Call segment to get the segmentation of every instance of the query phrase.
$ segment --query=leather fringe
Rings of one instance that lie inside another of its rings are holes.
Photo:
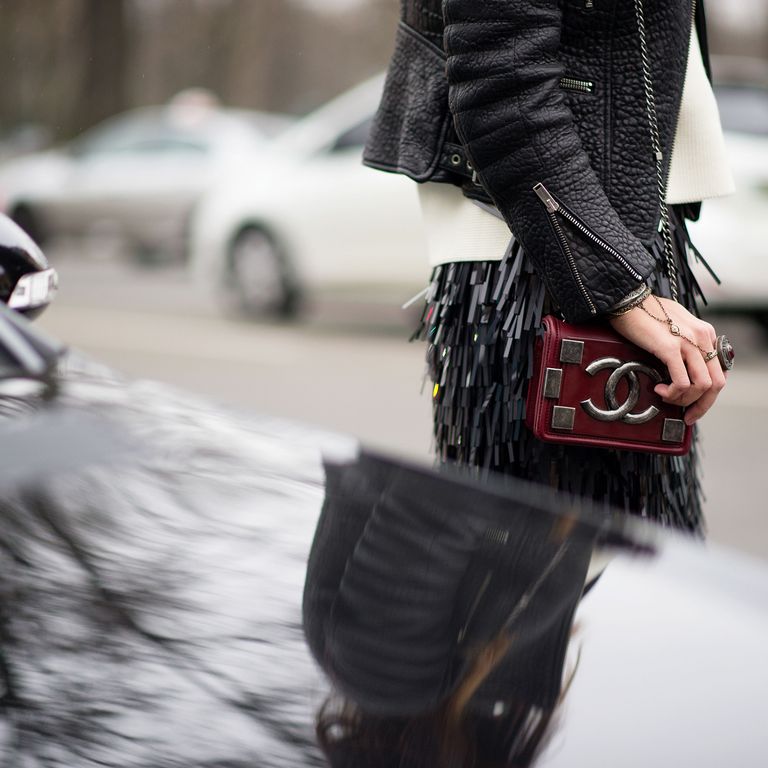
[[[410,339],[427,341],[426,376],[432,385],[434,440],[437,464],[465,467],[471,475],[482,478],[490,472],[537,482],[679,529],[702,534],[703,526],[697,435],[689,455],[679,457],[549,444],[535,439],[524,424],[527,386],[532,373],[534,343],[540,332],[542,315],[552,310],[545,289],[517,241],[512,241],[501,261],[456,262],[438,266],[433,272],[421,321]],[[687,253],[701,258],[691,243],[679,209],[670,208],[673,245],[679,272],[679,294],[681,303],[694,312],[703,295],[689,267]],[[663,240],[659,234],[652,247],[658,267],[648,284],[660,295],[670,296],[669,279],[664,270]]]

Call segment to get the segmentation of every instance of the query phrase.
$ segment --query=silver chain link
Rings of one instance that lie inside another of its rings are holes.
[[[671,292],[673,300],[678,301],[678,277],[673,248],[668,207],[666,201],[666,187],[664,177],[664,158],[661,146],[650,61],[648,51],[644,9],[642,0],[634,0],[634,5],[641,50],[641,61],[646,103],[646,110],[653,149],[655,156],[658,194],[660,207],[662,232],[667,270],[670,282]]]

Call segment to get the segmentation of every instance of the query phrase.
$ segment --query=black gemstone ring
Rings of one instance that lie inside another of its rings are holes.
[[[720,335],[717,338],[715,347],[720,364],[724,371],[728,371],[733,368],[735,355],[733,347],[726,335]]]

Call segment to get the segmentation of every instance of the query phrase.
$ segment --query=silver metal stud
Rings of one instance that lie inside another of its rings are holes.
[[[560,362],[580,365],[582,361],[584,348],[584,342],[575,340],[563,339],[561,343],[560,358]]]
[[[545,374],[543,392],[543,397],[550,399],[558,399],[560,395],[562,383],[562,369],[556,368],[547,368]]]
[[[575,415],[576,409],[572,407],[560,406],[555,406],[553,409],[551,427],[554,429],[568,431],[572,431],[574,427]]]
[[[678,419],[672,419],[668,418],[664,420],[662,435],[662,441],[673,443],[682,443],[685,436],[685,421]]]

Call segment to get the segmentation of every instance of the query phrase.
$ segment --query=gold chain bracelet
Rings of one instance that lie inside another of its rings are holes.
[[[681,338],[693,345],[701,352],[706,362],[712,360],[718,353],[714,350],[708,351],[704,349],[691,338],[682,333],[679,326],[671,318],[659,298],[654,294],[652,294],[664,315],[664,319],[650,312],[642,303],[637,305],[648,315],[655,320],[668,325],[671,334]]]

